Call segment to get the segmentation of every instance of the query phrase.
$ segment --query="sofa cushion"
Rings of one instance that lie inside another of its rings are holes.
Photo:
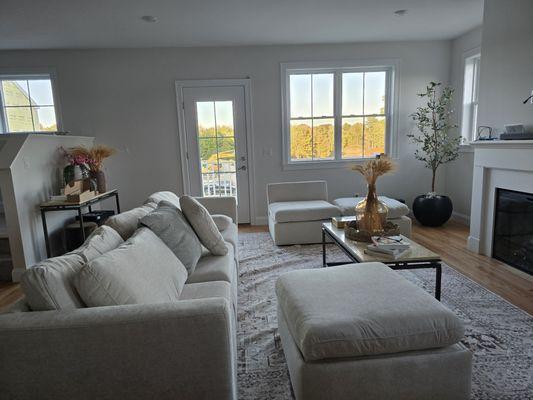
[[[26,298],[28,304],[32,310],[36,311],[57,310],[72,309],[84,307],[84,304],[73,285],[73,280],[78,271],[82,269],[86,262],[80,254],[70,253],[65,255],[48,259],[43,261],[31,268],[25,271],[21,278],[21,286]]]
[[[73,285],[72,281],[75,275],[86,263],[99,256],[118,247],[123,241],[119,234],[107,225],[96,228],[81,246],[68,254],[43,261],[26,271],[21,280],[22,287],[26,297],[27,302],[31,309],[37,311],[67,309],[84,307],[84,304]]]
[[[228,216],[220,214],[213,214],[211,216],[213,220],[219,231],[222,231],[226,229],[233,224],[233,220]]]
[[[84,259],[86,263],[97,257],[105,253],[114,249],[123,243],[124,241],[117,231],[109,226],[103,225],[94,230],[82,245],[72,252],[81,255]]]
[[[457,343],[464,335],[464,326],[452,312],[429,294],[381,263],[361,263],[323,269],[292,271],[280,277],[276,285],[278,303],[292,335],[306,361],[344,357],[352,357],[394,353],[443,347]]]
[[[194,300],[217,297],[225,298],[232,304],[231,286],[228,282],[224,281],[212,281],[214,282],[191,283],[185,284],[183,288],[182,292],[180,296],[180,300]]]
[[[180,204],[178,196],[174,193],[170,191],[159,191],[161,192],[156,192],[149,196],[144,203],[144,205],[156,205],[160,203],[160,202],[164,200],[173,204],[175,207],[180,208]]]
[[[279,223],[288,222],[313,221],[329,219],[333,217],[340,216],[340,210],[335,205],[323,200],[314,200],[310,201],[301,201],[281,202],[271,203],[269,206],[269,214],[270,218]]]
[[[117,248],[93,260],[83,267],[76,275],[74,282],[80,296],[88,307],[93,307],[132,304],[141,304],[171,302],[179,299],[187,274],[185,267],[166,245],[148,228],[140,228],[123,244]]]
[[[228,246],[228,251],[226,255],[222,256],[216,256],[208,252],[204,252],[203,256],[200,259],[193,274],[189,276],[187,283],[192,283],[216,281],[225,281],[231,283],[236,281],[236,267],[234,257],[234,251],[232,246]]]
[[[388,210],[387,219],[394,219],[399,218],[408,214],[409,212],[409,207],[406,205],[394,199],[389,198],[384,196],[378,196],[379,200],[383,202],[387,206]],[[338,198],[332,202],[341,209],[342,215],[347,216],[351,216],[355,215],[355,207],[360,201],[364,200],[364,197],[353,197],[349,198]]]
[[[213,255],[227,255],[228,249],[226,244],[211,216],[205,207],[192,197],[185,195],[180,198],[181,209],[188,221],[191,225],[202,243]]]
[[[105,224],[116,230],[125,241],[134,234],[133,233],[137,230],[139,224],[139,220],[150,212],[155,208],[149,205],[144,205],[119,214],[112,216],[106,220]]]
[[[180,210],[171,203],[163,199],[159,204],[157,208],[145,216],[140,220],[140,224],[152,230],[170,249],[183,264],[190,275],[194,270],[196,265],[202,254],[202,246],[196,234]]]

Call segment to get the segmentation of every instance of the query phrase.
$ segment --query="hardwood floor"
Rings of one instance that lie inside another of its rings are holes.
[[[466,242],[469,231],[467,226],[451,221],[442,228],[429,228],[414,224],[413,229],[413,239],[424,246],[441,255],[444,262],[451,267],[517,306],[533,315],[533,277],[521,272],[494,259],[473,253],[466,249]],[[22,297],[22,292],[19,284],[0,282],[0,309],[5,307]],[[268,227],[243,225],[238,228],[242,232],[263,232],[268,231]]]

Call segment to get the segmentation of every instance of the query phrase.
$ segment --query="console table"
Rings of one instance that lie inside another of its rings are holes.
[[[82,210],[87,207],[90,213],[92,210],[92,206],[105,200],[112,197],[115,197],[117,215],[120,211],[120,207],[118,190],[115,189],[98,195],[86,201],[78,203],[63,201],[50,201],[40,204],[40,208],[44,233],[47,256],[48,258],[52,256],[46,219],[46,213],[50,212],[65,211],[77,211],[79,219],[80,227],[83,240],[85,240],[85,234]]]

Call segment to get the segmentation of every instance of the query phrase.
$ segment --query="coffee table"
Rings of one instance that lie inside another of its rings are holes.
[[[352,263],[373,262],[380,262],[385,264],[395,270],[403,270],[428,268],[435,269],[436,274],[435,285],[435,298],[440,301],[441,293],[442,261],[439,255],[410,239],[403,237],[411,243],[411,247],[409,252],[403,256],[394,260],[386,256],[364,253],[368,243],[362,242],[357,242],[346,238],[343,229],[338,229],[329,222],[322,224],[322,257],[323,267],[348,264]],[[346,254],[351,261],[347,262],[327,262],[326,245],[326,238],[328,237]]]

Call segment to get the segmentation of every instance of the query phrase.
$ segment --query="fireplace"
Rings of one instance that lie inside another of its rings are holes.
[[[495,215],[493,238],[493,257],[521,270],[533,275],[533,194],[498,188],[496,190]]]

